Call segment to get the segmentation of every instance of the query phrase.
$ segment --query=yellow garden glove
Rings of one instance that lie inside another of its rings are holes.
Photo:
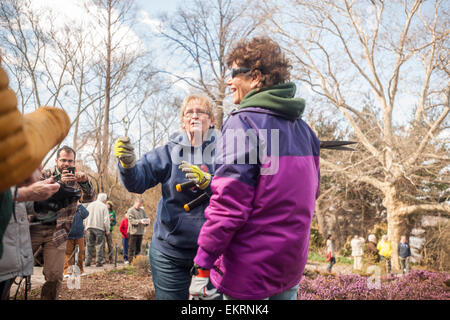
[[[117,139],[114,145],[114,155],[119,159],[121,164],[123,168],[133,168],[136,163],[136,157],[134,153],[134,148],[130,141],[129,137],[123,136]]]
[[[206,189],[209,185],[211,181],[211,175],[208,173],[202,171],[198,166],[194,165],[191,164],[185,161],[182,161],[181,165],[179,167],[185,174],[187,179],[188,179],[195,182],[198,187],[203,190]]]

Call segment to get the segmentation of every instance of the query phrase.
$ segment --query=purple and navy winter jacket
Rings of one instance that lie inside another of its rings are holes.
[[[222,135],[216,146],[216,156],[215,175],[211,184],[213,194],[209,206],[205,212],[206,221],[201,230],[198,241],[199,248],[194,261],[202,267],[211,269],[210,280],[218,290],[236,299],[263,299],[284,292],[299,283],[307,260],[311,222],[319,189],[319,140],[309,126],[299,117],[293,118],[275,108],[270,109],[266,104],[264,108],[246,107],[232,113],[222,129]],[[246,137],[245,148],[238,147],[236,143],[245,132],[256,133],[257,139]],[[260,154],[257,162],[250,161],[255,150]],[[234,148],[229,146],[234,141]]]
[[[201,195],[202,191],[196,188],[189,189],[181,193],[176,191],[175,184],[186,182],[185,174],[178,168],[182,160],[195,164],[212,174],[214,169],[213,164],[216,135],[214,129],[209,131],[208,138],[198,147],[192,147],[186,133],[173,135],[168,143],[148,152],[138,160],[133,168],[125,169],[118,161],[119,177],[122,184],[129,192],[141,194],[160,183],[162,196],[157,205],[152,244],[156,249],[173,258],[186,259],[193,259],[197,251],[197,240],[199,232],[205,220],[204,213],[207,203],[203,203],[187,212],[183,209],[184,205]],[[202,157],[208,153],[210,157]],[[209,187],[204,191],[210,192]]]

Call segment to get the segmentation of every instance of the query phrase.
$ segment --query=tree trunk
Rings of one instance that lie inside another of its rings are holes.
[[[225,84],[221,84],[220,86],[219,84],[219,91],[216,103],[217,108],[215,118],[215,125],[217,130],[221,131],[221,130],[223,123],[223,114],[224,116],[223,107],[223,103],[225,96],[226,86]]]
[[[72,147],[76,152],[77,150],[78,144],[77,146],[78,137],[79,121],[79,117],[78,117],[80,110],[80,106],[78,106],[77,113],[77,117],[75,121],[74,130],[73,143]]]
[[[110,104],[111,96],[110,98],[111,84],[111,22],[112,6],[111,1],[108,1],[108,6],[107,41],[107,45],[106,52],[107,50],[106,69],[105,94],[104,118],[102,139],[101,156],[100,184],[103,192],[107,184],[106,182],[108,175],[109,151],[109,120]]]
[[[405,230],[403,230],[404,223],[405,217],[402,213],[401,209],[402,205],[400,201],[396,199],[397,190],[396,190],[395,186],[391,185],[384,191],[385,197],[383,204],[386,209],[387,213],[387,217],[388,231],[387,235],[392,247],[391,261],[391,265],[393,270],[399,270],[398,250],[397,250],[401,235]]]
[[[221,130],[223,123],[223,105],[219,105],[218,103],[216,110],[215,121],[215,125],[217,130],[221,131]]]
[[[325,239],[328,234],[327,226],[325,216],[325,212],[320,211],[316,211],[316,213],[317,219],[319,232]]]
[[[398,243],[400,242],[400,238],[402,233],[402,229],[404,218],[399,214],[398,210],[393,209],[391,210],[387,209],[388,238],[392,246],[391,263],[393,269],[398,270],[400,269],[398,257]]]
[[[74,127],[73,148],[76,152],[77,151],[78,143],[78,138],[79,122],[81,109],[82,101],[82,97],[84,78],[84,71],[83,73],[84,68],[82,68],[81,71],[80,79],[80,83],[78,91],[78,100],[76,118]]]
[[[319,233],[325,238],[326,238],[328,232],[327,230],[326,221],[325,217],[327,208],[323,208],[322,203],[323,202],[317,201],[316,204],[316,208],[314,213],[317,219]]]

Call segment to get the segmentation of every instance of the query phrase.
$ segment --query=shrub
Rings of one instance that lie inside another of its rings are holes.
[[[370,230],[369,234],[374,234],[376,237],[377,239],[377,243],[382,237],[382,235],[387,234],[387,223],[384,222],[384,223],[375,224],[372,229],[373,230]]]
[[[349,238],[348,236],[344,245],[340,251],[341,255],[345,257],[350,257],[351,255],[352,250],[351,245],[351,238],[349,235]]]
[[[450,292],[449,287],[445,284],[450,282],[450,274],[446,273],[436,273],[420,270],[414,270],[405,276],[398,277],[390,275],[381,278],[380,284],[379,288],[369,288],[368,283],[371,280],[367,277],[358,275],[339,275],[334,277],[328,276],[318,276],[313,279],[304,277],[300,283],[299,288],[299,300],[361,300],[361,299],[374,300],[450,300]]]
[[[422,263],[426,265],[430,268],[436,269],[440,271],[450,271],[450,223],[439,223],[436,227],[428,228],[425,238],[427,239],[422,250],[423,257],[423,261]]]
[[[315,228],[311,227],[310,232],[310,245],[309,243],[310,249],[318,249],[322,248],[325,244],[325,240],[324,239],[317,228]]]
[[[148,257],[141,255],[139,255],[135,257],[132,262],[132,266],[134,267],[136,274],[143,275],[149,275],[150,273],[150,266]]]

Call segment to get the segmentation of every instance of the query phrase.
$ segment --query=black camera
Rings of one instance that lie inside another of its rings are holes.
[[[60,182],[62,177],[62,173],[58,173],[58,174],[53,176],[55,182]],[[68,167],[65,169],[63,170],[68,170],[69,172],[70,173],[75,174],[75,167]],[[69,184],[72,185],[74,185],[74,183]]]
[[[34,208],[35,212],[42,213],[46,213],[50,211],[56,212],[63,208],[67,207],[70,204],[77,201],[81,198],[81,190],[77,188],[73,188],[58,181],[60,185],[60,189],[56,193],[46,200],[34,202]]]

